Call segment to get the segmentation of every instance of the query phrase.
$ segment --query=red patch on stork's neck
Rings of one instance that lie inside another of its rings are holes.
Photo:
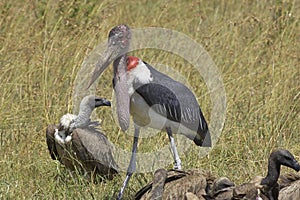
[[[128,71],[134,68],[138,65],[139,59],[139,58],[132,56],[128,56],[127,61],[127,69]]]

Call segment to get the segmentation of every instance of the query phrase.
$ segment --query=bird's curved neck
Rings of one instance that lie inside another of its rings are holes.
[[[73,123],[72,123],[70,128],[81,128],[89,125],[90,119],[91,114],[93,110],[87,106],[88,107],[85,107],[81,109],[80,110],[78,116],[74,119]]]
[[[277,183],[280,173],[280,164],[279,164],[273,160],[270,160],[268,166],[268,172],[267,176],[263,179],[262,178],[261,184],[264,185],[273,186]]]

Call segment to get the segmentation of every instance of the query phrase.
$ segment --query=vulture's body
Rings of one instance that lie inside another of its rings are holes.
[[[198,170],[198,169],[186,171],[177,170],[173,170],[167,171],[163,169],[159,169],[154,173],[153,181],[148,184],[138,191],[134,198],[137,200],[146,200],[155,199],[158,197],[169,200],[174,199],[185,199],[189,197],[192,198],[193,195],[199,198],[199,200],[205,200],[206,190],[210,188],[215,178],[211,173],[203,170]]]
[[[279,182],[280,188],[278,200],[295,200],[300,199],[300,174],[290,173],[292,174],[287,174],[280,176]]]
[[[70,170],[76,170],[83,173],[87,172],[90,176],[99,175],[103,177],[103,178],[112,179],[114,175],[118,173],[118,167],[114,160],[112,152],[112,146],[105,135],[98,130],[92,127],[74,129],[72,132],[72,140],[64,145],[63,145],[56,141],[54,136],[55,130],[58,126],[54,125],[49,125],[46,131],[47,142],[50,154],[52,158],[58,160]]]
[[[104,134],[99,130],[94,127],[100,123],[90,121],[90,116],[94,108],[101,106],[110,106],[110,102],[103,98],[101,98],[91,95],[84,98],[83,99],[80,105],[80,110],[78,115],[66,114],[60,119],[60,125],[48,125],[46,132],[46,140],[51,157],[58,160],[70,170],[76,170],[84,173],[87,172],[90,176],[99,175],[105,178],[112,179],[114,174],[118,173],[118,167],[114,160],[112,152],[113,147]]]

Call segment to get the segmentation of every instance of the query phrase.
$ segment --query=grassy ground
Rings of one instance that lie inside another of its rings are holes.
[[[56,123],[63,114],[72,111],[72,88],[76,75],[85,57],[100,42],[105,40],[110,29],[117,24],[125,23],[134,28],[145,27],[164,27],[184,33],[205,47],[217,65],[222,75],[226,90],[227,100],[227,114],[225,126],[217,144],[206,158],[198,159],[193,151],[182,158],[185,168],[199,167],[210,170],[218,175],[227,176],[237,183],[249,180],[253,176],[266,174],[267,157],[272,150],[279,147],[287,148],[300,160],[300,65],[300,4],[298,0],[250,1],[200,1],[175,3],[168,1],[151,2],[147,1],[102,1],[97,2],[71,1],[31,1],[27,0],[19,1],[1,0],[0,5],[0,146],[0,199],[109,199],[121,186],[125,173],[110,182],[98,184],[88,184],[80,175],[71,177],[67,170],[56,161],[51,160],[45,142],[45,129],[47,124]],[[113,125],[114,121],[108,109],[98,109],[97,114],[103,121],[103,128],[112,142],[129,150],[132,138],[122,133]],[[209,94],[199,74],[189,76],[190,84],[198,96],[205,115],[209,116],[211,106]],[[151,173],[134,175],[125,194],[125,199],[129,199],[141,186],[151,179]],[[165,63],[171,66],[174,61],[172,56],[165,53],[155,57],[153,52],[144,50],[136,53],[148,61]],[[110,84],[98,88],[99,95],[111,98],[111,75],[107,72],[101,77]],[[162,140],[167,144],[167,138],[164,134],[138,147],[142,152]],[[184,59],[175,58],[180,67]]]

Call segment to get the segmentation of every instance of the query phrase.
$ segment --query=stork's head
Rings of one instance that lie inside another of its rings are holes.
[[[116,79],[114,88],[116,93],[117,105],[116,105],[118,116],[119,123],[123,131],[128,130],[130,118],[129,109],[130,98],[127,92],[128,90],[126,82],[127,78],[126,77],[126,54],[128,50],[131,37],[131,32],[128,26],[122,24],[115,27],[110,31],[108,41],[108,45],[106,50],[104,54],[104,59],[99,61],[96,66],[94,70],[93,74],[89,82],[88,89],[93,83],[101,74],[108,66],[110,63],[114,61],[114,79]]]
[[[119,57],[127,53],[128,50],[131,37],[131,32],[128,26],[123,24],[122,24],[115,27],[109,32],[108,41],[108,45],[106,50],[104,53],[104,59],[97,63],[97,64],[94,70],[92,77],[89,82],[88,87],[89,88],[93,83],[109,65],[111,63]]]

